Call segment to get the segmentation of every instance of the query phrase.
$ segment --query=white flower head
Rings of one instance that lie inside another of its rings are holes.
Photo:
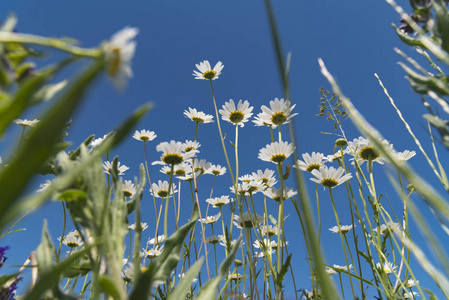
[[[350,173],[343,175],[345,171],[342,167],[336,169],[333,167],[328,168],[327,166],[323,166],[318,170],[312,170],[312,174],[316,177],[311,179],[311,180],[326,187],[331,188],[335,187],[339,185],[353,177]]]
[[[283,231],[281,230],[279,230],[279,228],[275,226],[269,225],[261,227],[261,231],[262,235],[265,235],[269,237],[280,234],[278,233]]]
[[[165,235],[163,234],[156,237],[157,238],[149,239],[147,243],[147,244],[152,245],[156,244],[157,245],[161,244],[165,239]]]
[[[125,197],[131,197],[136,193],[136,189],[134,185],[131,180],[125,180],[122,185],[122,190],[124,194]]]
[[[174,175],[179,176],[183,176],[192,171],[191,166],[191,165],[186,162],[184,162],[180,164],[174,166],[173,173]],[[171,166],[163,166],[160,171],[165,174],[168,175],[172,174],[171,173]]]
[[[332,267],[336,270],[339,271],[347,271],[353,268],[352,264],[351,264],[348,266],[342,266],[334,264]]]
[[[417,285],[415,284],[419,284],[419,280],[416,281],[416,282],[411,278],[406,282],[405,286],[408,288],[411,288],[415,286]]]
[[[214,245],[224,240],[224,236],[222,235],[217,235],[219,236],[212,235],[211,237],[207,237],[206,240],[207,243],[214,244]]]
[[[198,160],[198,159],[194,160],[191,160],[193,170],[195,173],[199,173],[201,175],[205,174],[209,169],[211,165],[209,161],[208,163],[205,159]]]
[[[151,194],[158,198],[164,198],[168,196],[169,192],[169,183],[168,181],[164,181],[158,180],[158,184],[154,183],[153,182],[152,187],[150,190]],[[173,182],[172,185],[170,189],[170,196],[173,196],[177,191],[176,186]]]
[[[185,110],[184,113],[184,115],[193,121],[197,123],[209,123],[213,122],[213,116],[211,115],[205,114],[205,113],[201,111],[198,111],[194,108],[190,108],[189,106],[189,111]]]
[[[253,195],[260,191],[264,191],[267,187],[260,181],[250,180],[252,181],[248,182],[238,183],[237,188],[237,193],[241,195],[248,196],[251,194]],[[235,186],[231,186],[230,189],[231,192],[235,192]]]
[[[117,175],[124,175],[124,172],[128,170],[130,168],[125,165],[121,165],[120,162],[117,162]],[[103,163],[104,172],[108,174],[112,175],[112,168],[113,166],[111,162],[107,161]]]
[[[393,155],[396,160],[402,161],[406,161],[410,159],[416,155],[416,153],[417,152],[413,151],[406,150],[402,152],[393,152]]]
[[[327,266],[326,271],[328,275],[332,275],[337,273],[334,269],[330,268],[329,268]]]
[[[154,140],[157,136],[154,131],[152,131],[141,129],[143,130],[137,131],[137,129],[133,135],[133,137],[134,139],[146,142],[146,141],[150,141]]]
[[[221,72],[224,66],[221,61],[217,62],[213,69],[212,69],[210,64],[208,60],[204,60],[204,61],[199,63],[195,65],[199,72],[195,70],[193,70],[193,74],[191,75],[195,76],[195,79],[198,79],[213,80],[217,79]]]
[[[261,110],[262,108],[262,114],[257,115],[259,119],[275,127],[284,124],[288,123],[297,113],[291,114],[292,111],[296,105],[291,106],[290,100],[285,100],[282,98],[280,99],[276,98],[269,102],[270,108],[266,106],[262,105]]]
[[[139,32],[138,28],[126,27],[116,33],[111,37],[110,41],[105,44],[104,48],[106,61],[108,62],[107,71],[113,82],[114,86],[118,89],[122,89],[126,86],[127,80],[133,76],[131,65],[131,61],[134,56],[136,45],[134,38]]]
[[[157,152],[162,152],[160,159],[160,161],[156,161],[152,163],[153,165],[157,164],[166,165],[164,164],[171,165],[176,165],[181,163],[190,158],[194,157],[197,152],[196,150],[192,150],[186,153],[183,151],[184,149],[183,143],[179,142],[175,142],[173,139],[169,142],[171,143],[165,142],[160,143],[156,148]]]
[[[418,292],[412,291],[408,292],[404,292],[403,296],[405,300],[406,299],[413,299],[420,296]]]
[[[146,256],[149,258],[154,258],[162,254],[163,250],[163,246],[155,246],[155,247],[147,251],[146,252]]]
[[[303,160],[297,160],[296,166],[295,164],[294,167],[298,167],[300,170],[310,172],[315,169],[318,170],[323,166],[326,160],[323,153],[316,152],[312,152],[312,156],[308,153],[302,154]]]
[[[252,228],[257,226],[257,225],[262,223],[264,218],[261,216],[257,214],[254,215],[247,212],[242,213],[244,214],[238,215],[234,215],[234,224],[235,224],[237,228],[241,229],[246,228]]]
[[[183,150],[184,152],[188,152],[194,150],[198,150],[199,147],[201,147],[200,143],[196,141],[186,140],[185,144],[184,142],[183,145],[184,149]]]
[[[143,231],[147,229],[148,228],[148,224],[143,222],[141,222],[141,230]],[[131,230],[134,230],[135,232],[137,224],[135,223],[130,225],[127,227]]]
[[[205,174],[211,174],[217,176],[219,176],[225,174],[227,169],[218,164],[217,165],[211,164],[209,169],[207,170],[206,170]]]
[[[386,261],[382,267],[380,263],[377,263],[376,266],[377,269],[382,270],[388,275],[394,272],[394,271],[397,267],[398,266],[394,266],[391,262]]]
[[[279,201],[281,197],[281,188],[278,189],[274,187],[272,187],[267,189],[262,193],[268,197],[274,200],[279,202]],[[291,188],[284,187],[282,190],[283,198],[283,200],[285,200],[295,196],[296,194],[297,196],[297,191],[295,191]]]
[[[257,170],[257,172],[253,172],[252,174],[253,180],[257,181],[261,181],[267,188],[269,188],[273,186],[277,183],[277,180],[275,178],[275,173],[274,171],[267,168],[263,171],[261,170]]]
[[[89,146],[92,146],[90,147],[94,148],[101,144],[103,141],[107,136],[108,135],[104,135],[103,138],[99,138],[95,139],[91,142]]]
[[[24,127],[33,127],[40,122],[36,119],[33,120],[21,119],[17,119],[13,122]]]
[[[380,152],[377,148],[372,141],[369,140],[362,137],[360,137],[348,142],[348,147],[349,149],[348,154],[352,155],[356,154],[356,157],[359,164],[363,164],[363,162],[368,161],[376,162],[383,165],[384,161]],[[386,140],[382,140],[381,143],[392,150],[392,145]]]
[[[229,196],[222,196],[220,197],[210,198],[205,201],[213,206],[214,208],[219,207],[221,207],[229,203],[230,201]]]
[[[221,215],[221,213],[217,213],[219,214],[212,216],[208,216],[205,218],[199,219],[198,221],[202,222],[204,224],[212,224],[217,222]]]
[[[290,156],[294,151],[294,149],[293,144],[286,142],[273,142],[275,143],[267,144],[265,148],[262,148],[259,152],[258,158],[264,161],[266,161],[276,163],[280,163],[282,162]]]
[[[71,248],[75,248],[80,246],[84,244],[78,232],[77,231],[73,231],[71,232],[70,232],[63,238],[62,243],[66,245]],[[61,240],[61,238],[58,238],[58,240]]]
[[[232,99],[230,99],[229,102],[225,102],[225,103],[219,111],[222,117],[222,119],[228,122],[244,127],[244,123],[247,122],[252,115],[251,111],[253,110],[253,107],[250,107],[248,101],[239,100],[237,107]]]
[[[345,234],[350,231],[353,227],[352,225],[341,225],[340,228],[341,229],[340,231],[337,225],[335,226],[334,226],[328,229],[332,232],[337,233],[339,233],[341,230],[341,233]]]

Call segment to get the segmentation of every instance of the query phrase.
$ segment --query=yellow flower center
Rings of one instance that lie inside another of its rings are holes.
[[[162,161],[167,164],[172,165],[174,165],[182,163],[184,159],[183,158],[180,154],[174,153],[170,153],[172,154],[167,154],[163,156]]]
[[[203,77],[204,79],[208,79],[210,80],[214,78],[215,78],[216,74],[217,73],[213,70],[208,70],[210,71],[207,71],[203,73]]]
[[[278,163],[282,162],[283,161],[287,158],[284,154],[275,154],[277,155],[273,155],[271,158],[271,161]]]
[[[280,125],[284,124],[287,119],[287,117],[283,112],[279,112],[274,114],[273,115],[271,118],[272,123],[276,125]]]

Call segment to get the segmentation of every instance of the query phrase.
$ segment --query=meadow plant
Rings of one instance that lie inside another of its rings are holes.
[[[401,51],[396,50],[409,64],[399,63],[407,74],[412,88],[420,95],[429,113],[423,117],[428,121],[434,160],[427,154],[379,78],[380,85],[416,144],[418,150],[404,149],[398,150],[365,120],[342,92],[323,62],[319,60],[321,70],[333,89],[333,94],[322,87],[318,116],[332,122],[336,139],[327,152],[299,153],[300,143],[295,140],[294,121],[299,111],[290,97],[288,80],[289,56],[284,60],[270,1],[265,0],[284,89],[284,96],[269,101],[257,111],[248,100],[228,100],[218,108],[214,83],[226,69],[221,61],[213,67],[207,59],[195,65],[192,75],[210,89],[215,116],[188,106],[183,115],[192,122],[193,140],[157,141],[157,127],[135,130],[136,124],[151,107],[145,104],[115,130],[101,138],[91,135],[75,149],[70,150],[65,131],[70,125],[70,118],[97,77],[104,72],[121,91],[132,76],[131,62],[135,52],[138,29],[126,27],[95,48],[81,48],[64,39],[50,38],[15,32],[16,18],[11,15],[2,25],[0,31],[1,80],[0,137],[14,123],[22,127],[19,144],[13,153],[0,159],[0,189],[3,193],[0,205],[0,239],[19,230],[14,227],[29,212],[49,200],[60,202],[64,217],[59,239],[52,239],[45,221],[41,242],[17,272],[0,276],[0,299],[12,299],[26,268],[31,269],[31,286],[24,291],[23,299],[288,299],[417,299],[437,299],[436,294],[449,298],[449,261],[445,250],[417,207],[415,202],[424,200],[446,233],[449,219],[449,203],[443,195],[409,166],[408,160],[423,154],[445,192],[449,191],[449,184],[442,161],[438,155],[431,127],[437,130],[442,146],[449,149],[449,124],[425,98],[431,98],[439,110],[449,115],[447,76],[433,59],[449,66],[449,13],[444,0],[410,1],[414,14],[408,15],[392,0],[387,0],[400,15],[402,24],[395,32],[403,42],[414,47],[428,62],[435,74],[425,69]],[[250,174],[241,175],[242,161],[239,157],[241,142],[238,131],[257,126],[266,131],[265,147],[253,150],[266,169],[252,169]],[[121,141],[132,135],[134,143],[141,143],[143,152],[138,176],[129,181],[130,168],[110,156]],[[210,150],[200,144],[199,126],[217,126],[226,166],[204,160],[201,154]],[[308,282],[300,282],[294,276],[300,272],[291,262],[296,250],[289,248],[291,240],[302,240],[307,251]],[[34,44],[48,50],[57,49],[67,54],[61,61],[39,69],[34,68]],[[411,218],[415,220],[439,262],[431,261],[423,248],[413,241],[409,226]],[[402,205],[401,212],[394,211],[382,185],[377,184],[385,169]],[[337,234],[341,244],[331,250],[340,253],[341,261],[327,261],[322,250],[323,238]],[[77,61],[86,61],[83,69],[72,79],[54,83],[55,74]],[[321,207],[324,200],[333,211],[336,225],[323,231]],[[55,179],[45,181],[35,193],[23,195],[35,174],[52,175]],[[48,108],[38,120],[19,119],[30,108],[48,102]],[[361,131],[362,136],[349,137],[343,127],[351,119]],[[432,291],[419,284],[423,277],[434,280],[440,291]],[[0,270],[4,271],[7,251],[11,251],[12,246],[0,246]],[[141,203],[147,198],[153,199],[154,213],[142,212]],[[216,181],[231,187],[222,196],[213,192]],[[148,148],[158,151],[158,158],[147,159]],[[306,185],[315,186],[314,198],[308,195]],[[181,211],[192,213],[186,224],[181,217]],[[418,263],[427,274],[415,271]],[[210,189],[208,198],[198,192]],[[232,135],[231,145],[225,138]],[[294,225],[298,230],[287,230]]]

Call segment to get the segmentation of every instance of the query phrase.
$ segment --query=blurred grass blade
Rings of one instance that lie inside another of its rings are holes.
[[[189,270],[185,275],[180,281],[177,286],[173,291],[167,298],[167,300],[172,300],[185,299],[186,295],[189,291],[192,285],[192,283],[195,278],[198,274],[202,266],[204,259],[202,256]]]
[[[36,256],[38,264],[38,270],[39,274],[41,274],[49,271],[53,265],[54,259],[56,253],[56,249],[51,240],[48,230],[47,222],[45,219],[43,227],[41,243],[37,248],[36,252]]]

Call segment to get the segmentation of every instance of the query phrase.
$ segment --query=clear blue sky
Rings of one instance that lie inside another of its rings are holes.
[[[14,12],[19,18],[18,31],[46,36],[77,38],[85,48],[95,46],[127,25],[139,28],[137,51],[133,63],[134,76],[124,93],[117,93],[107,78],[101,79],[73,120],[68,139],[76,146],[92,133],[100,137],[107,133],[136,108],[146,102],[153,102],[154,108],[136,129],[154,130],[159,137],[148,148],[150,160],[159,158],[154,146],[163,141],[193,139],[194,124],[183,116],[183,111],[191,107],[214,115],[209,85],[206,81],[195,80],[191,74],[196,63],[206,59],[213,64],[219,60],[225,65],[221,77],[213,82],[219,107],[231,98],[248,100],[257,114],[271,99],[283,97],[263,1],[97,1],[5,0],[0,5],[0,16],[3,20],[9,12]],[[399,151],[417,149],[376,80],[373,73],[378,73],[407,120],[411,123],[417,135],[427,146],[428,136],[422,116],[425,111],[419,99],[411,90],[402,70],[396,63],[400,58],[392,49],[397,46],[407,53],[414,53],[399,41],[390,24],[399,22],[399,17],[389,5],[382,1],[277,1],[274,5],[284,52],[292,52],[291,79],[291,101],[297,104],[295,111],[300,114],[295,117],[300,153],[318,151],[331,154],[335,136],[321,134],[322,131],[333,131],[331,123],[317,117],[321,86],[330,88],[320,73],[317,60],[320,56],[355,105]],[[8,244],[12,247],[9,263],[20,265],[39,244],[43,217],[49,221],[51,234],[54,239],[60,235],[62,215],[59,203],[49,203],[18,224],[28,229],[1,240],[1,245]],[[274,169],[274,165],[257,160],[258,150],[270,142],[267,129],[254,126],[249,122],[240,132],[241,175],[269,167]],[[310,289],[306,254],[296,215],[292,214],[286,221],[287,237],[294,252],[293,265],[298,287]],[[339,237],[330,233],[327,228],[334,226],[335,222],[327,194],[320,190],[322,199],[324,247],[328,264],[344,264],[344,257],[340,254]],[[200,156],[215,164],[226,165],[215,123],[200,126],[198,140],[202,144]],[[130,138],[110,155],[119,155],[120,161],[130,167],[124,179],[131,179],[138,174],[138,166],[143,161],[142,144]],[[217,179],[214,196],[228,195],[231,182],[229,175]],[[144,197],[143,220],[153,225],[152,201],[149,193]],[[422,154],[412,159],[412,165],[423,170],[423,175],[435,183],[434,176],[427,169]],[[3,158],[11,147],[19,128],[14,128],[0,144]],[[382,178],[379,184],[399,211],[400,203],[394,190]],[[345,195],[342,190],[341,215],[345,224],[350,222]],[[356,139],[359,135],[348,120],[344,125],[349,137]],[[151,167],[152,180],[166,180],[156,167]],[[229,140],[234,138],[233,126],[222,124]],[[206,199],[210,193],[206,178],[200,196]],[[184,222],[190,215],[189,198],[185,206]],[[49,62],[61,55],[54,53],[41,62]],[[27,118],[38,118],[38,112],[32,112]],[[291,281],[286,281],[287,290],[291,291]],[[288,179],[287,186],[293,186],[293,179]],[[426,287],[436,290],[435,285],[429,283]],[[37,177],[36,185],[45,179]],[[311,182],[309,190],[313,196],[313,186]],[[406,8],[409,1],[400,1]],[[154,229],[144,232],[151,236]],[[413,236],[419,240],[421,236],[417,233]],[[276,214],[273,203],[272,214]]]

